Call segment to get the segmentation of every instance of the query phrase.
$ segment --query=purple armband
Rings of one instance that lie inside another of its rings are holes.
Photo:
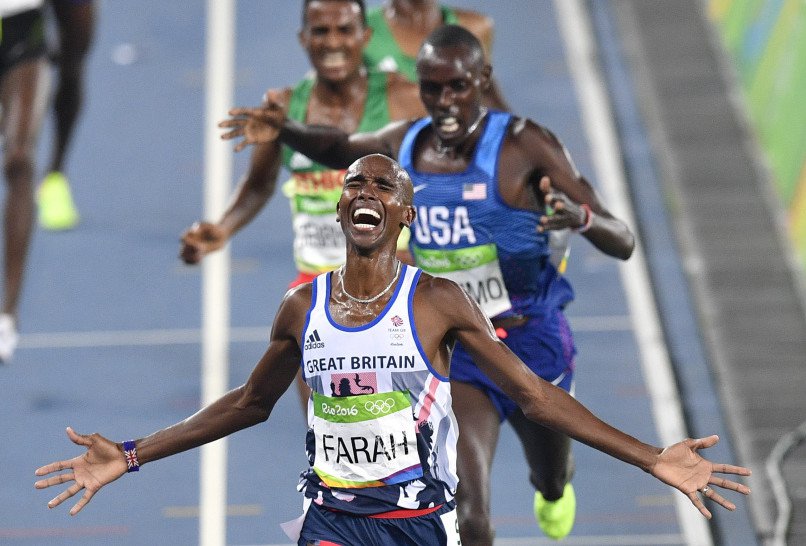
[[[139,471],[140,465],[137,456],[136,446],[134,440],[123,441],[123,446],[124,454],[126,461],[128,467],[127,472],[134,472]]]

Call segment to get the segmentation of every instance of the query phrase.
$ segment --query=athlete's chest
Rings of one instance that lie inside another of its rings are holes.
[[[387,303],[354,304],[345,306],[320,304],[311,309],[303,340],[303,363],[307,379],[321,377],[324,391],[331,395],[342,396],[346,394],[365,394],[364,390],[378,392],[393,389],[395,383],[389,379],[390,374],[404,374],[428,370],[417,345],[416,330],[409,312],[407,289],[402,291],[398,288]],[[407,288],[412,281],[407,278],[405,284]],[[366,315],[356,310],[366,308]],[[332,385],[329,393],[327,385]]]
[[[416,213],[415,221],[412,227],[415,241],[421,244],[455,245],[476,244],[480,237],[479,231],[486,234],[494,222],[496,213],[501,211],[496,196],[496,183],[483,173],[476,170],[456,175],[442,175],[414,176],[414,196],[413,203]]]

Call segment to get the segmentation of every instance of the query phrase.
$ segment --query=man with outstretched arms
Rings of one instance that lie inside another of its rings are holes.
[[[539,376],[573,394],[576,351],[564,308],[573,298],[573,289],[551,260],[550,232],[573,228],[606,255],[627,260],[635,242],[627,226],[608,211],[590,184],[577,171],[561,142],[547,129],[527,119],[503,112],[489,111],[482,105],[491,72],[478,39],[461,27],[447,24],[432,33],[421,48],[417,64],[421,99],[430,117],[418,120],[393,123],[374,133],[349,134],[322,127],[305,126],[286,118],[281,105],[233,110],[234,118],[220,124],[234,129],[223,137],[245,137],[236,147],[277,139],[324,163],[337,167],[368,153],[383,153],[397,159],[413,178],[417,219],[412,228],[411,250],[417,266],[429,273],[453,279],[477,300],[504,342]],[[454,387],[454,409],[460,427],[458,473],[462,485],[458,492],[461,529],[466,543],[491,544],[494,534],[490,519],[489,480],[501,422],[508,421],[520,438],[529,466],[529,478],[536,490],[534,501],[536,519],[547,536],[559,539],[571,532],[575,516],[575,494],[570,482],[573,472],[570,442],[565,435],[530,422],[507,395],[473,363],[463,343],[454,350],[451,375]]]
[[[749,494],[747,487],[713,473],[749,475],[749,469],[706,461],[696,451],[714,445],[719,438],[688,439],[665,449],[649,446],[599,420],[566,392],[536,377],[501,341],[477,304],[455,282],[429,275],[396,259],[396,242],[402,228],[415,220],[410,177],[398,164],[386,156],[374,155],[359,159],[347,171],[337,214],[346,238],[347,258],[345,266],[289,291],[275,316],[269,347],[245,383],[183,421],[140,439],[115,443],[98,434],[80,435],[67,428],[68,438],[88,451],[71,459],[54,462],[35,470],[38,476],[67,471],[35,482],[38,489],[65,483],[71,484],[48,504],[52,508],[84,490],[69,513],[76,515],[102,487],[144,464],[208,443],[266,420],[300,368],[313,392],[306,444],[310,465],[300,481],[305,500],[297,545],[328,544],[342,546],[452,546],[460,543],[456,528],[455,504],[457,432],[451,409],[449,367],[454,343],[461,343],[484,372],[520,406],[525,416],[636,466],[683,492],[707,518],[711,515],[697,492],[731,511],[736,507],[717,492],[716,486]]]

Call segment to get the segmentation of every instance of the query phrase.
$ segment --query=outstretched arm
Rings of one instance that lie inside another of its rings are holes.
[[[313,160],[333,168],[345,168],[361,157],[378,152],[394,159],[406,130],[411,125],[410,121],[394,122],[375,132],[348,134],[341,130],[330,126],[306,125],[287,118],[285,106],[278,97],[267,93],[267,99],[263,106],[258,108],[235,108],[229,111],[231,118],[219,123],[219,127],[229,130],[221,135],[222,140],[243,139],[234,146],[237,152],[249,145],[269,143],[279,141],[302,153]]]
[[[727,509],[732,510],[736,507],[709,487],[716,486],[748,494],[749,490],[746,486],[715,475],[719,473],[749,475],[750,470],[738,466],[712,463],[699,455],[697,450],[713,446],[719,439],[715,436],[699,439],[689,439],[664,449],[651,446],[603,422],[565,391],[539,378],[497,337],[490,323],[478,306],[458,285],[444,279],[435,280],[428,283],[419,283],[425,288],[420,305],[426,302],[435,322],[417,331],[445,332],[448,324],[448,336],[462,343],[480,369],[516,402],[529,419],[565,434],[594,448],[642,469],[687,495],[694,505],[707,517],[711,516],[697,495],[699,491]]]
[[[270,345],[244,385],[230,391],[216,401],[184,420],[136,441],[137,456],[140,465],[206,444],[266,420],[277,401],[292,382],[298,369],[301,355],[298,338],[310,299],[310,285],[288,292],[277,314],[272,331]],[[99,434],[79,435],[68,427],[67,436],[76,444],[86,448],[86,452],[72,459],[57,461],[38,468],[34,474],[41,476],[63,471],[67,472],[36,481],[35,487],[39,489],[70,482],[69,487],[50,501],[47,506],[53,508],[83,490],[83,494],[70,511],[71,516],[77,514],[92,498],[97,491],[126,473],[127,465],[121,444],[112,442]]]
[[[281,164],[281,147],[279,142],[275,141],[264,144],[258,144],[253,149],[248,171],[242,178],[227,208],[216,223],[202,221],[196,222],[183,233],[180,240],[180,258],[187,264],[198,264],[206,255],[223,247],[232,236],[251,221],[262,209],[275,192],[277,179]],[[290,89],[269,91],[276,95],[284,97],[290,96]]]
[[[231,202],[219,220],[215,223],[202,221],[196,222],[183,233],[180,240],[180,258],[187,264],[198,264],[206,255],[223,247],[231,237],[247,224],[251,222],[275,193],[277,178],[280,166],[280,143],[274,143],[256,145],[253,151],[248,173],[241,180],[232,198]]]
[[[186,264],[197,264],[208,254],[222,248],[232,236],[251,221],[262,209],[275,192],[280,163],[280,144],[274,143],[255,145],[248,173],[241,180],[228,207],[217,222],[197,221],[181,235],[179,256]]]

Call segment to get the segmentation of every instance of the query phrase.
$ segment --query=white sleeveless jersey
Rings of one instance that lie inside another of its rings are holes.
[[[347,327],[336,323],[329,313],[331,282],[338,282],[338,276],[327,272],[313,280],[312,301],[303,333],[302,367],[305,380],[313,392],[308,405],[308,438],[306,447],[311,468],[303,474],[302,486],[308,498],[327,507],[356,514],[374,514],[402,508],[421,509],[452,501],[457,483],[456,468],[457,427],[451,408],[449,380],[433,369],[420,344],[412,314],[412,298],[421,270],[403,265],[391,300],[373,321],[361,327]]]

